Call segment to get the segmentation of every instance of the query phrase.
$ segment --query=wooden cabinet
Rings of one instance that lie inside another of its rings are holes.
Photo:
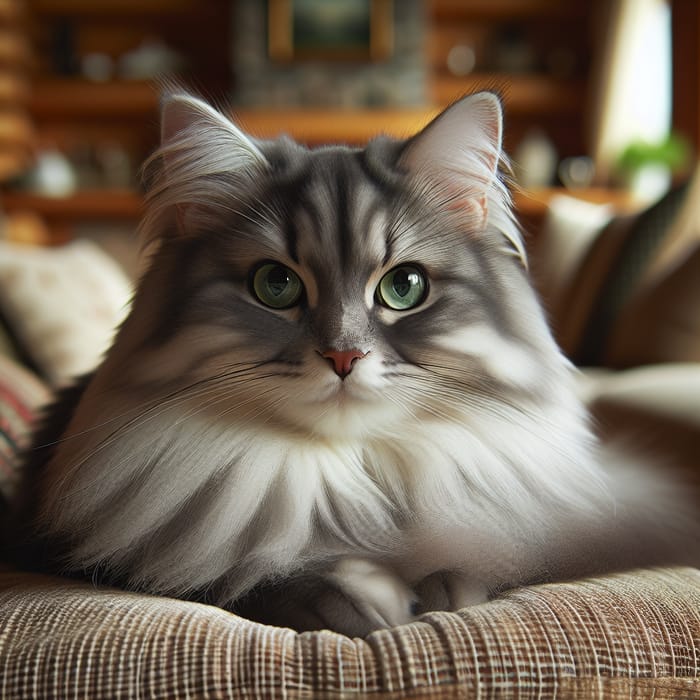
[[[113,133],[138,155],[148,145],[152,145],[156,96],[151,82],[124,77],[124,63],[129,55],[150,42],[172,50],[183,62],[177,71],[208,95],[225,98],[232,86],[231,20],[233,0],[26,0],[32,22],[34,40],[39,61],[32,109],[44,137],[62,143],[70,139],[72,125],[78,125],[83,136],[98,132]],[[583,120],[593,42],[592,25],[599,0],[576,4],[565,0],[424,0],[425,32],[425,61],[427,65],[426,113],[472,91],[487,88],[502,92],[508,116],[509,149],[514,147],[533,124],[541,124],[563,156],[585,153]],[[374,120],[377,131],[386,128],[388,113],[365,111],[361,120]],[[329,123],[339,125],[331,140],[346,141],[344,126],[351,121],[340,114]],[[91,70],[102,73],[99,82],[82,77]],[[257,113],[262,123],[269,126],[276,116]],[[293,115],[291,132],[299,121]]]
[[[696,0],[671,0],[672,16],[674,82],[673,97],[673,118],[674,128],[690,142],[696,155],[700,153],[700,2]]]
[[[210,94],[226,95],[230,84],[229,38],[230,30],[230,0],[26,0],[30,32],[36,55],[33,91],[30,106],[40,137],[40,147],[56,147],[84,164],[104,147],[122,149],[135,173],[140,163],[157,141],[157,92],[155,76],[160,70],[190,78]]]
[[[140,163],[158,142],[157,94],[153,83],[124,68],[126,56],[153,41],[172,50],[182,63],[177,67],[184,80],[208,95],[225,99],[232,86],[231,17],[233,0],[26,0],[38,60],[30,105],[42,145],[59,147],[74,158],[90,160],[104,145],[121,148],[130,161],[133,180],[127,183],[86,182],[78,194],[60,202],[18,193],[3,198],[8,209],[32,206],[66,235],[72,220],[137,218],[140,208],[136,176]],[[574,2],[567,0],[425,0],[426,106],[411,109],[315,110],[243,110],[235,112],[245,127],[255,134],[271,137],[283,131],[309,144],[330,141],[360,143],[379,131],[406,137],[427,123],[441,108],[463,94],[480,89],[495,89],[502,94],[506,109],[506,146],[511,153],[534,126],[543,130],[561,157],[586,153],[584,119],[594,38],[593,26],[600,1]],[[520,197],[521,205],[534,209],[529,199]]]
[[[560,157],[583,155],[587,152],[585,129],[586,103],[596,42],[595,27],[599,12],[600,0],[573,2],[566,0],[428,0],[428,52],[430,97],[436,104],[446,104],[462,94],[478,89],[494,89],[502,95],[507,115],[506,147],[511,153],[535,126],[549,138]]]

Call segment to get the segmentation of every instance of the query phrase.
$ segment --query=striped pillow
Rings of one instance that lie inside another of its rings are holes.
[[[0,355],[0,503],[8,501],[12,496],[19,478],[17,453],[27,445],[33,420],[38,408],[49,400],[50,392],[43,382],[25,368],[6,357]]]

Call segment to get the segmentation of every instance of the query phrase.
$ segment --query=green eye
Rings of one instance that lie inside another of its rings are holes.
[[[303,284],[297,274],[285,266],[275,263],[265,263],[256,270],[253,277],[252,286],[253,293],[263,304],[276,309],[284,309],[295,305],[300,300],[304,290]]]
[[[427,290],[427,284],[425,274],[418,268],[413,266],[405,265],[394,268],[381,279],[376,292],[378,301],[389,308],[396,310],[406,310],[416,307],[424,300]]]

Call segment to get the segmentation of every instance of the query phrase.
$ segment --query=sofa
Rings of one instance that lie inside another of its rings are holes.
[[[508,591],[490,602],[455,612],[430,613],[411,624],[353,639],[328,631],[302,633],[258,624],[214,607],[95,586],[84,582],[18,571],[0,563],[0,697],[122,698],[225,697],[298,698],[317,697],[700,698],[700,570],[684,567],[635,570],[588,579],[539,585]],[[644,211],[625,215],[569,197],[553,199],[541,231],[529,232],[533,276],[562,347],[580,369],[581,391],[601,432],[611,439],[626,439],[693,477],[700,471],[700,221],[695,212],[700,184],[693,179]],[[129,281],[111,259],[90,242],[78,241],[59,251],[3,245],[0,256],[0,491],[11,499],[17,471],[16,450],[26,444],[31,419],[53,389],[96,362],[128,305]],[[53,300],[50,313],[42,315],[47,295]]]

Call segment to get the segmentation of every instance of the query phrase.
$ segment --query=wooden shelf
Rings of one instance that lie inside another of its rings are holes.
[[[75,227],[86,223],[104,221],[136,223],[142,214],[143,196],[132,190],[86,190],[64,198],[52,198],[29,193],[9,192],[0,194],[0,205],[8,214],[29,212],[42,218],[48,226],[53,244],[63,243],[71,238]],[[533,191],[515,191],[513,195],[515,211],[525,225],[528,233],[536,236],[552,196],[564,194],[596,203],[609,203],[620,212],[632,211],[638,207],[627,191],[594,188],[569,191],[560,188],[546,188]]]
[[[312,145],[324,143],[345,143],[353,145],[362,144],[376,135],[381,134],[402,138],[411,136],[422,128],[439,113],[439,108],[348,110],[336,109],[287,109],[281,110],[259,109],[234,109],[233,118],[247,131],[258,138],[271,138],[285,134],[303,143]]]
[[[459,78],[444,74],[435,76],[431,81],[430,96],[434,103],[447,105],[462,95],[481,90],[492,90],[502,95],[507,115],[526,115],[534,120],[544,115],[552,114],[561,115],[579,112],[583,109],[586,91],[585,83],[581,80],[560,80],[544,75],[506,75],[495,73],[484,73],[471,75]]]
[[[82,225],[95,224],[96,231],[104,222],[125,224],[133,229],[141,216],[143,205],[143,197],[133,190],[121,189],[105,189],[80,191],[67,197],[51,197],[25,192],[17,192],[9,191],[0,193],[0,207],[10,216],[17,215],[32,218],[38,217],[41,223],[39,230],[42,236],[36,242],[42,245],[60,245],[73,239]]]
[[[190,12],[200,4],[202,0],[37,0],[31,0],[31,7],[32,11],[43,16],[71,16],[75,15],[104,17],[117,16],[121,17],[128,16],[142,17],[147,16],[160,16],[183,12]]]
[[[511,151],[531,125],[544,128],[563,157],[585,151],[580,125],[585,110],[586,76],[564,80],[541,74],[476,73],[459,79],[448,74],[444,58],[452,40],[442,41],[439,61],[429,70],[427,106],[410,109],[291,109],[277,110],[268,108],[232,110],[245,129],[264,139],[286,134],[306,144],[336,143],[361,144],[379,133],[406,138],[424,127],[442,108],[460,96],[482,89],[494,90],[503,96],[507,118],[512,118],[506,143]],[[79,144],[111,141],[122,144],[134,162],[141,161],[156,144],[158,120],[158,87],[149,81],[117,80],[101,83],[78,78],[46,78],[37,82],[29,106],[44,141],[70,151]],[[192,64],[213,85],[211,65],[221,65],[208,33],[194,45],[189,42],[195,20],[212,29],[219,27],[221,8],[229,5],[226,0],[91,0],[30,0],[30,7],[38,20],[69,20],[85,33],[82,50],[103,46],[109,34],[111,49],[100,49],[116,56],[127,46],[132,23],[145,36],[154,28],[161,29],[158,17],[168,22],[168,41],[185,55],[200,59]],[[516,22],[529,26],[547,23],[546,36],[556,33],[550,27],[583,25],[592,11],[585,3],[573,4],[559,0],[428,0],[426,7],[429,33],[445,26],[460,32],[469,30],[475,21],[487,35],[497,25]],[[485,60],[480,66],[496,65]]]
[[[7,192],[0,194],[0,204],[9,211],[31,210],[51,218],[118,219],[128,220],[139,217],[142,211],[143,196],[134,190],[102,189],[80,191],[67,197],[49,197],[32,193],[16,192]],[[590,202],[600,204],[609,203],[622,212],[638,206],[628,191],[603,188],[584,188],[576,190],[568,190],[564,188],[552,187],[528,191],[515,189],[513,196],[516,210],[528,214],[536,214],[544,212],[553,196],[564,194]]]
[[[520,76],[512,79],[494,74],[436,81],[432,97],[435,105],[420,108],[352,110],[332,109],[233,109],[233,117],[248,132],[262,138],[273,138],[281,134],[286,134],[306,144],[335,143],[361,144],[378,134],[404,138],[416,133],[431,121],[443,107],[462,95],[484,89],[494,90],[502,95],[507,115],[563,115],[577,112],[583,105],[585,86],[577,81],[561,81],[539,76]]]
[[[468,0],[429,0],[429,11],[433,17],[440,19],[480,19],[494,21],[508,21],[535,18],[539,16],[556,17],[585,17],[587,9],[586,3],[577,3],[560,0]]]
[[[431,90],[434,106],[396,109],[252,108],[233,108],[233,114],[243,127],[257,136],[268,138],[284,133],[308,144],[332,142],[362,143],[379,133],[405,138],[418,131],[439,113],[440,109],[462,95],[481,90],[494,90],[503,96],[507,115],[538,115],[575,113],[583,107],[585,86],[582,82],[557,80],[544,76],[528,76],[508,77],[497,74],[481,74],[462,78],[441,77],[434,80]],[[72,119],[78,121],[92,120],[147,119],[155,123],[159,98],[157,87],[146,81],[115,81],[107,83],[91,83],[78,79],[51,79],[38,83],[30,101],[31,112],[38,121]]]
[[[549,204],[554,196],[565,195],[596,204],[611,204],[616,211],[623,212],[629,212],[639,208],[639,203],[627,190],[595,187],[570,190],[558,187],[552,187],[527,191],[518,189],[513,195],[515,208],[520,216],[543,216],[546,212]]]
[[[0,203],[5,211],[31,211],[39,214],[51,222],[58,221],[131,220],[138,219],[141,214],[143,197],[133,190],[106,189],[104,190],[85,190],[66,197],[52,197],[22,192],[7,192],[0,194]]]
[[[116,120],[126,117],[148,117],[157,113],[158,103],[158,92],[153,83],[146,81],[112,81],[104,83],[87,81],[79,78],[73,79],[53,78],[37,81],[29,102],[29,107],[33,116],[38,120],[67,119],[80,121],[97,119]]]
[[[281,134],[287,134],[304,143],[313,144],[332,142],[363,143],[380,132],[399,137],[407,137],[421,129],[440,111],[437,107],[398,109],[321,109],[292,108],[278,109],[260,108],[246,109],[233,107],[233,118],[251,133],[262,138],[273,138]],[[106,83],[92,83],[79,79],[56,79],[39,81],[31,97],[30,108],[33,115],[38,121],[59,120],[91,121],[98,119],[118,120],[122,118],[147,119],[155,123],[158,107],[159,95],[156,86],[146,81],[114,81]]]

